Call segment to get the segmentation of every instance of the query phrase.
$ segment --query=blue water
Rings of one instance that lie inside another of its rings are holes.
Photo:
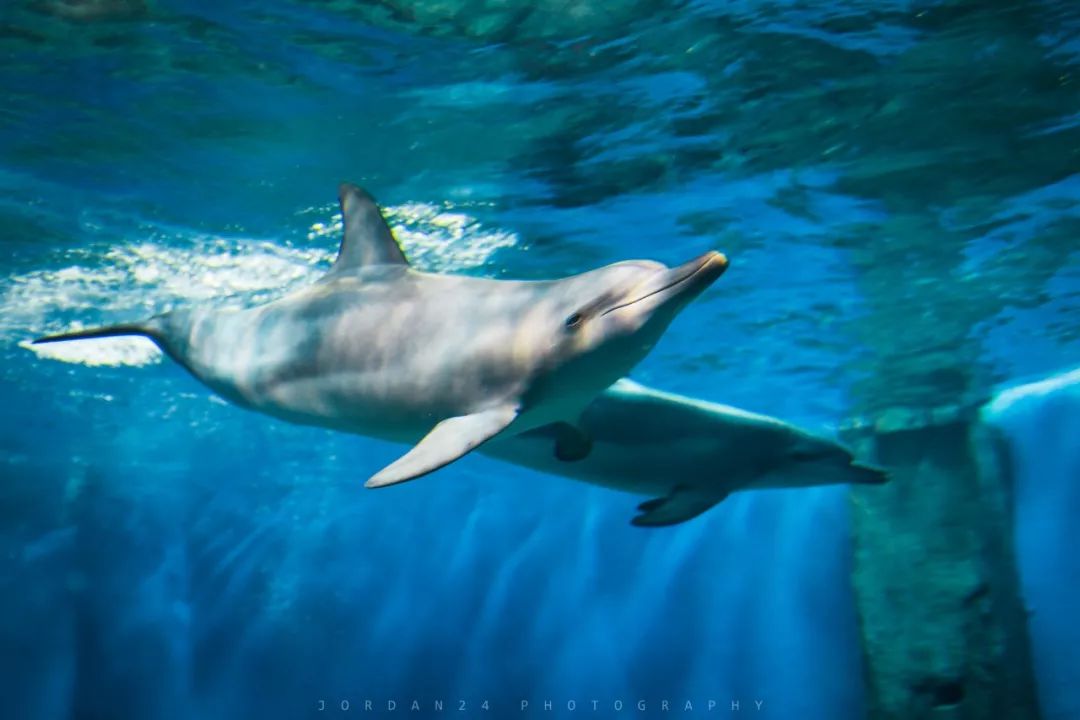
[[[280,717],[361,715],[365,698],[378,708],[468,704],[468,717],[524,716],[519,705],[602,716],[661,716],[665,698],[684,716],[721,712],[805,718],[861,718],[865,702],[850,573],[847,489],[840,487],[738,494],[689,524],[648,532],[627,524],[640,498],[471,457],[418,482],[371,494],[362,480],[400,454],[401,447],[281,423],[225,405],[174,365],[134,341],[32,353],[24,342],[48,330],[136,318],[189,303],[258,303],[317,278],[337,245],[335,186],[344,179],[367,186],[384,205],[410,257],[423,268],[496,277],[550,278],[637,256],[675,263],[714,247],[731,257],[731,270],[685,312],[632,377],[657,387],[772,414],[822,433],[889,409],[982,404],[1003,388],[1080,365],[1080,12],[1074,3],[815,3],[473,0],[469,2],[206,2],[191,0],[13,0],[0,6],[0,572],[0,700],[5,718],[183,718]],[[1045,716],[1080,717],[1077,645],[1062,629],[1080,591],[1074,552],[1076,403],[1036,398],[1001,417],[1020,448],[1017,542],[1028,604],[1038,604],[1031,635]]]
[[[1080,371],[1005,392],[987,408],[987,418],[1011,437],[1016,471],[1015,549],[1021,560],[1021,584],[1026,607],[1040,704],[1046,717],[1080,717],[1080,696],[1076,680],[1080,675],[1080,628],[1068,619],[1074,614],[1080,587],[1080,561],[1071,550],[1074,546],[1076,519],[1080,509],[1080,445],[1076,442],[1080,412]]]

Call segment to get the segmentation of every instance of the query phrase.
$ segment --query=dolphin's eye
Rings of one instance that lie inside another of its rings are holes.
[[[567,330],[576,330],[582,323],[584,318],[581,312],[575,312],[567,317],[564,323]]]

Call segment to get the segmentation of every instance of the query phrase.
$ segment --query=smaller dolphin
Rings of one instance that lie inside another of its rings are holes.
[[[373,199],[357,186],[342,184],[339,194],[345,232],[337,259],[327,274],[313,285],[265,305],[241,310],[199,308],[178,310],[139,322],[42,337],[35,344],[120,335],[145,335],[211,389],[235,404],[292,422],[320,426],[413,445],[411,451],[367,480],[368,487],[380,487],[419,477],[448,464],[500,434],[512,434],[577,416],[594,397],[643,359],[679,311],[726,270],[727,258],[713,251],[673,268],[648,260],[625,261],[571,277],[546,281],[508,281],[420,272],[410,267]]]
[[[850,451],[832,440],[818,437],[778,419],[646,387],[623,378],[592,401],[574,421],[552,424],[492,442],[480,449],[483,454],[522,466],[620,490],[656,497],[641,504],[631,523],[638,526],[663,526],[681,523],[704,512],[737,490],[803,487],[841,483],[880,484],[888,480],[885,470],[857,462]]]

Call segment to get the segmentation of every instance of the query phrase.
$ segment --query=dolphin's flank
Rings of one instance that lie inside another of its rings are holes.
[[[292,422],[320,426],[413,445],[407,453],[366,480],[369,488],[394,484],[432,472],[491,440],[578,417],[594,397],[631,370],[652,348],[674,317],[727,269],[727,259],[711,251],[671,269],[650,259],[625,261],[573,276],[545,281],[508,281],[422,272],[411,268],[373,199],[359,187],[344,183],[338,192],[345,227],[341,247],[332,268],[315,284],[268,304],[242,310],[203,308],[182,309],[143,321],[46,336],[34,341],[40,343],[124,335],[145,335],[212,390],[238,405]]]

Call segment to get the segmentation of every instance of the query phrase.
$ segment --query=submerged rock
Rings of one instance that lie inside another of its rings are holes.
[[[891,470],[893,482],[869,490],[853,486],[851,494],[854,549],[853,580],[865,664],[868,716],[876,719],[1038,717],[1026,621],[1012,543],[1011,496],[1012,479],[1004,445],[993,431],[975,420],[972,412],[890,412],[879,422],[863,425],[862,438],[849,438]]]

